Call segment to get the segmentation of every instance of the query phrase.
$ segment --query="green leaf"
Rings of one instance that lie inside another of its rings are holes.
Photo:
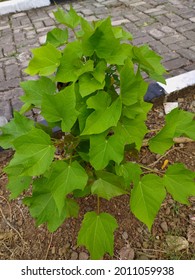
[[[161,60],[162,58],[153,51],[146,45],[144,45],[139,47],[135,46],[133,48],[133,59],[137,62],[138,62],[142,70],[143,70],[153,79],[160,82],[165,83],[165,78],[164,80],[163,74],[166,73],[164,66],[161,64]]]
[[[60,65],[61,53],[61,52],[54,47],[54,46],[49,43],[48,44],[32,50],[33,56],[33,58],[31,59],[27,69],[26,68],[25,72],[30,75],[34,75],[38,74],[41,76],[47,76],[53,74],[56,70],[59,65]]]
[[[133,38],[132,34],[127,31],[125,31],[122,27],[118,26],[113,26],[115,27],[112,27],[113,32],[116,39],[125,40],[132,40]]]
[[[55,95],[50,95],[48,94],[43,96],[42,101],[42,114],[47,121],[50,122],[56,122],[61,121],[61,125],[62,131],[67,132],[69,132],[77,119],[78,113],[75,108],[76,106],[76,100],[74,88],[74,83],[70,86],[66,87],[66,88]]]
[[[119,138],[114,135],[107,138],[104,134],[96,135],[92,135],[90,138],[90,149],[89,153],[90,161],[91,165],[97,170],[99,170],[105,168],[108,164],[110,160],[112,160],[119,164],[123,159],[124,155],[124,145],[122,141],[121,142]]]
[[[123,115],[128,118],[131,119],[135,119],[138,115],[141,119],[142,118],[143,121],[147,119],[147,115],[148,113],[151,109],[153,105],[153,104],[142,101],[138,101],[138,102],[133,104],[129,106],[124,106],[123,109]]]
[[[105,85],[105,81],[104,81],[101,83],[94,78],[92,74],[93,73],[86,73],[82,75],[79,80],[79,88],[81,96],[84,97],[96,91],[97,90],[103,89]]]
[[[157,175],[149,174],[150,175],[145,175],[140,181],[133,189],[131,194],[130,203],[131,210],[136,217],[145,224],[146,224],[149,230],[151,230],[152,225],[157,214],[160,208],[162,203],[166,196],[166,192],[164,187],[162,178],[158,177]]]
[[[102,110],[108,108],[111,103],[111,97],[107,92],[103,91],[99,91],[96,95],[93,96],[88,98],[86,102],[89,109],[90,108],[97,110]]]
[[[117,136],[121,137],[121,142],[122,140],[124,144],[131,144],[135,143],[136,145],[136,149],[139,150],[141,148],[143,140],[144,137],[147,132],[147,128],[144,122],[142,114],[141,116],[139,116],[134,119],[123,118],[118,124],[116,128],[114,128],[114,131]]]
[[[25,168],[21,165],[17,165],[19,166],[8,167],[10,166],[5,167],[4,170],[8,176],[8,180],[7,189],[10,190],[11,194],[10,195],[10,199],[13,199],[19,196],[23,191],[28,189],[30,185],[32,178],[33,177],[27,176],[20,176],[24,169]]]
[[[51,140],[48,134],[43,131],[39,129],[34,128],[24,135],[21,136],[14,140],[13,144],[16,150],[14,157],[8,166],[12,167],[15,166],[22,165],[24,169],[20,175],[27,176],[38,176],[42,174],[47,170],[50,165],[52,161],[54,156],[55,148],[52,144]]]
[[[121,189],[118,185],[118,184],[116,185],[105,180],[101,178],[100,178],[94,182],[91,188],[92,195],[93,194],[99,195],[98,196],[103,198],[109,200],[114,197],[122,195],[128,193],[123,189]]]
[[[129,187],[132,182],[134,184],[134,186],[138,185],[139,181],[140,181],[140,177],[142,173],[142,171],[140,167],[137,163],[129,162],[119,165],[116,165],[115,169],[117,174],[118,175],[123,177],[125,181],[126,185],[127,186]]]
[[[83,245],[89,250],[91,257],[91,259],[98,259],[102,258],[105,253],[109,253],[112,257],[113,254],[114,236],[113,234],[116,229],[118,226],[116,221],[114,217],[113,218],[110,214],[104,213],[100,213],[99,215],[94,212],[89,212],[87,213],[86,213],[79,232],[77,244],[79,245]]]
[[[68,31],[67,29],[63,30],[59,28],[54,28],[53,30],[47,33],[46,43],[49,43],[53,45],[54,47],[58,47],[66,43],[67,43],[68,39]]]
[[[40,107],[42,102],[42,97],[46,94],[54,94],[54,93],[56,89],[55,83],[50,79],[46,77],[42,77],[38,80],[30,80],[22,82],[20,84],[25,93],[24,95],[20,97],[21,100],[26,103],[27,103],[29,107],[31,104],[37,107]],[[24,110],[22,109],[21,109],[22,111]]]
[[[20,136],[25,134],[33,128],[34,124],[34,122],[26,117],[15,111],[14,113],[14,117],[12,120],[2,127],[0,129],[1,130],[3,134],[1,135],[0,136],[0,146],[4,148],[5,149],[9,148],[13,148],[13,141]]]
[[[90,56],[95,52],[99,58],[104,59],[108,62],[107,63],[113,64],[117,64],[122,65],[127,57],[131,51],[131,49],[130,45],[126,45],[124,48],[124,45],[120,45],[120,40],[116,38],[113,32],[113,28],[111,24],[111,20],[108,16],[108,18],[100,22],[95,30],[95,31],[89,33],[85,36],[83,38],[83,47],[84,55],[89,56]]]
[[[72,162],[71,164],[67,164],[66,162],[61,161],[57,161],[53,163],[52,163],[51,167],[47,175],[47,178],[44,177],[40,179],[38,179],[39,181],[40,188],[42,189],[41,194],[45,193],[45,195],[50,194],[50,195],[54,201],[56,206],[55,206],[58,210],[60,216],[62,212],[64,205],[64,200],[67,194],[68,194],[77,189],[82,190],[84,189],[87,183],[88,177],[85,171],[77,161]]]
[[[104,110],[104,108],[100,110],[96,110],[90,114],[86,121],[86,124],[84,130],[81,135],[84,135],[99,134],[105,131],[109,128],[113,126],[116,126],[121,115],[122,106],[120,98],[117,98],[111,105]]]
[[[124,66],[121,71],[120,74],[120,92],[122,99],[123,104],[127,106],[129,106],[143,100],[143,98],[147,90],[148,85],[143,79],[139,73],[138,71],[136,75],[134,72],[134,66],[131,60],[127,59]]]
[[[93,72],[92,73],[92,74],[97,81],[102,84],[104,82],[105,78],[105,71],[107,67],[107,63],[103,60],[100,60],[97,64]]]
[[[184,165],[179,163],[175,163],[174,165],[169,166],[163,178],[167,191],[173,196],[174,200],[175,200],[181,203],[189,205],[189,201],[188,200],[189,196],[195,196],[195,182],[194,180],[195,176],[195,172],[189,171],[191,170],[186,169]]]
[[[176,137],[182,136],[186,136],[194,140],[195,140],[195,125],[194,114],[186,111],[181,110],[176,108],[166,115],[165,119],[166,123],[165,125],[157,135],[150,139],[149,143],[149,147],[151,151],[156,153],[163,154],[174,144],[173,138]]]
[[[59,8],[58,9],[56,12],[54,12],[55,19],[60,23],[65,25],[73,29],[79,25],[80,21],[80,17],[72,7],[69,8],[71,9],[67,12],[66,13],[63,9]]]
[[[83,52],[81,42],[77,41],[68,44],[64,51],[63,55],[60,62],[60,65],[57,72],[55,77],[56,81],[63,82],[63,83],[70,82],[74,82],[78,80],[79,76],[80,76],[86,72],[94,71],[93,70],[93,66],[94,62],[92,60],[88,60],[85,62],[81,59],[83,54]]]
[[[53,197],[52,192],[49,192],[45,186],[46,185],[42,186],[42,180],[39,179],[34,182],[33,187],[33,193],[32,197],[27,197],[23,200],[24,204],[25,204],[29,207],[31,215],[36,219],[36,224],[37,226],[46,222],[48,228],[50,232],[54,232],[63,222],[66,218],[73,217],[77,217],[78,215],[79,208],[77,203],[73,200],[64,198],[64,205],[63,209],[60,215],[57,206]]]
[[[113,185],[117,186],[121,189],[125,189],[126,185],[125,187],[125,182],[123,177],[118,175],[117,173],[117,175],[113,173],[115,171],[110,172],[99,170],[100,171],[96,171],[95,173],[98,179],[99,178],[100,178],[105,181],[108,182]]]

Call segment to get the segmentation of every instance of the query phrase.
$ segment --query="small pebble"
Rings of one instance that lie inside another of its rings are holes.
[[[168,215],[169,215],[171,211],[170,207],[167,207],[165,211],[165,214]]]
[[[71,253],[71,255],[70,259],[73,260],[77,260],[78,258],[78,253],[74,251]]]
[[[88,260],[89,259],[89,255],[88,254],[84,252],[80,252],[79,255],[79,260]]]
[[[123,239],[126,240],[128,239],[128,233],[126,232],[125,231],[122,235]]]
[[[166,221],[165,221],[160,224],[160,225],[163,231],[166,232],[168,231],[168,226]]]

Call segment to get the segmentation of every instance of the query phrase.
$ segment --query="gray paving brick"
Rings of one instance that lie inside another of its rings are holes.
[[[176,33],[175,29],[172,28],[168,26],[163,26],[165,25],[161,26],[161,31],[162,31],[167,34],[172,34]]]
[[[188,59],[192,61],[195,61],[195,51],[194,51],[190,49],[180,49],[176,52],[178,53],[183,57]]]
[[[165,45],[169,45],[175,43],[177,43],[178,42],[186,39],[183,35],[179,34],[174,34],[176,35],[169,36],[165,38],[161,39],[161,40]]]
[[[17,64],[12,64],[5,67],[5,72],[6,80],[10,80],[12,79],[19,78],[20,76],[20,71]]]
[[[189,23],[179,27],[176,27],[176,30],[179,32],[183,32],[191,30],[195,30],[195,23],[191,23],[193,22]]]
[[[184,58],[179,58],[181,57],[174,59],[166,62],[164,63],[163,64],[168,71],[173,70],[180,68],[184,68],[182,67],[186,66],[190,64],[190,61]]]
[[[18,79],[13,79],[8,81],[4,81],[0,83],[0,91],[4,91],[3,92],[10,89],[17,88],[19,86],[20,80],[21,79],[16,78]]]
[[[176,52],[172,51],[174,52],[170,52],[170,50],[168,53],[164,53],[163,56],[163,63],[168,62],[166,61],[170,61],[179,57],[181,56]]]
[[[132,22],[139,21],[139,17],[133,14],[125,14],[124,17],[128,19]]]
[[[168,53],[169,52],[169,48],[168,47],[164,45],[159,41],[153,40],[155,41],[149,42],[150,47],[159,54],[161,55],[165,53]]]
[[[195,42],[195,32],[193,31],[187,31],[186,33],[185,31],[185,36],[191,40]]]
[[[164,37],[165,35],[166,34],[161,31],[157,29],[151,29],[149,32],[149,34],[153,37],[157,39],[160,39]]]
[[[135,45],[139,45],[146,44],[154,40],[155,39],[148,35],[144,35],[146,36],[139,37],[135,39],[133,40],[135,41],[133,41]]]

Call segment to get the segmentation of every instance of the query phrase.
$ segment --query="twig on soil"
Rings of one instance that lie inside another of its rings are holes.
[[[149,167],[153,167],[154,166],[165,157],[171,152],[175,150],[183,149],[180,147],[174,147],[172,148],[165,153],[165,154],[160,157],[154,162],[148,165]]]
[[[6,223],[9,227],[15,231],[20,238],[22,242],[23,246],[24,249],[24,245],[25,243],[23,239],[23,238],[17,229],[12,226],[6,218],[1,208],[0,207],[0,211],[3,218]]]
[[[45,259],[46,261],[48,256],[48,255],[51,245],[53,237],[53,234],[51,234],[51,235],[48,247],[46,252]]]
[[[6,198],[2,196],[0,196],[1,199],[5,200],[9,208],[10,216],[10,221],[12,218],[12,213],[10,204]]]

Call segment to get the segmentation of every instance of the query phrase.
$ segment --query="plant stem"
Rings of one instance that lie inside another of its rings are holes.
[[[139,165],[140,167],[144,169],[148,170],[154,173],[157,173],[161,175],[164,175],[164,173],[153,169],[140,164]]]

